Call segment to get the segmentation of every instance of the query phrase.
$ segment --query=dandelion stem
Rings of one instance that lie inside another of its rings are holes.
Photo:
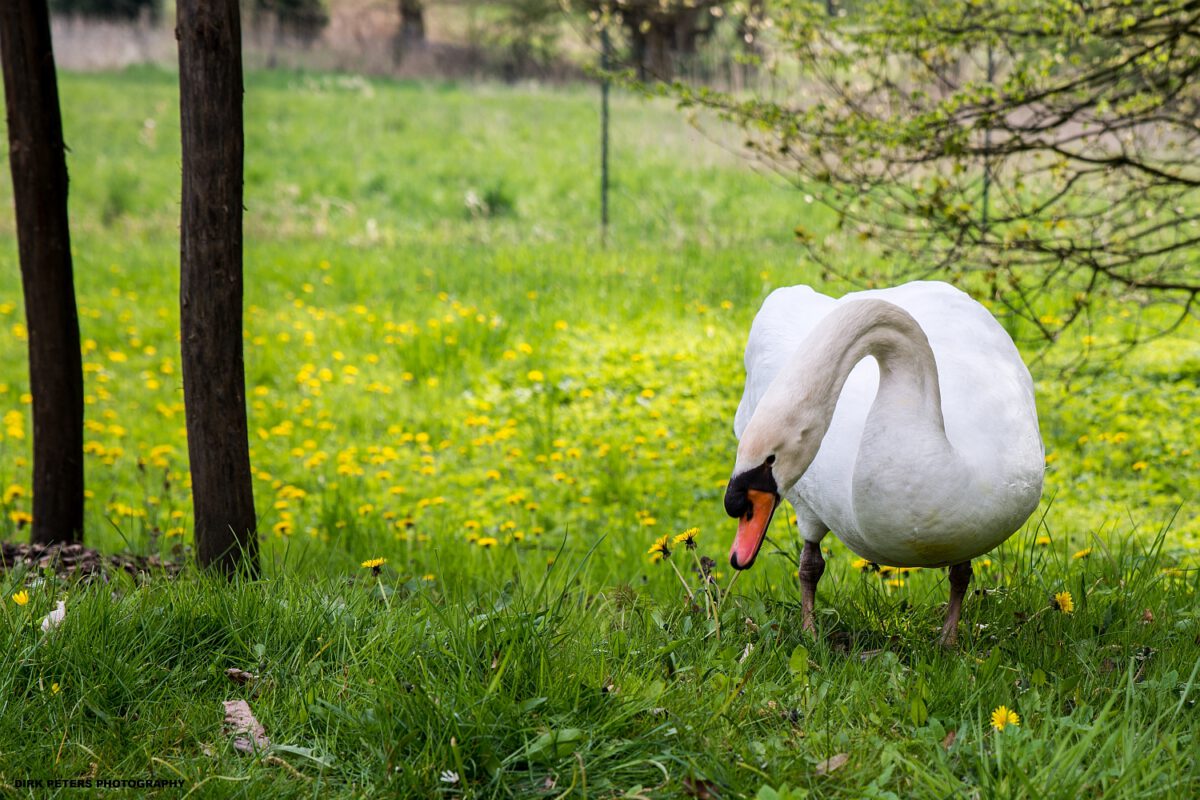
[[[383,598],[385,605],[385,607],[390,614],[391,610],[390,605],[390,600],[382,585],[382,581],[381,578],[377,578],[377,583],[380,593]]]
[[[679,579],[685,590],[691,603],[695,602],[694,594],[688,585],[683,576],[673,562],[668,559],[666,559]]]
[[[731,591],[733,586],[741,573],[741,570],[735,570],[727,586],[721,594],[718,604],[718,613],[721,606]]]
[[[719,616],[719,607],[717,599],[713,597],[712,588],[715,584],[706,573],[695,550],[693,548],[690,552],[696,565],[698,573],[704,589],[704,593],[708,610],[714,620],[716,637],[720,642],[721,634]]]

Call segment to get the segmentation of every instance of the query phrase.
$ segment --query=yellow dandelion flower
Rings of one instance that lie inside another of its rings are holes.
[[[864,558],[858,558],[852,562],[851,566],[853,569],[865,572],[877,568],[877,565],[870,561]]]
[[[369,568],[375,570],[379,569],[382,565],[386,563],[386,558],[374,558],[362,562],[361,566],[364,568]]]
[[[1009,709],[1003,704],[994,710],[991,715],[991,725],[998,731],[1002,731],[1009,725],[1015,727],[1019,727],[1020,723],[1020,717],[1016,712]]]
[[[488,548],[496,546],[498,542],[497,538],[489,536],[485,537],[482,537],[476,540],[476,544],[481,547]]]
[[[13,601],[20,606],[25,606],[29,601],[28,591],[22,590],[15,593],[11,596]]]
[[[1132,471],[1144,471],[1148,466],[1148,462],[1140,460],[1132,464]]]
[[[660,560],[665,559],[670,557],[671,552],[669,544],[670,539],[669,535],[664,534],[653,543],[647,552],[651,557],[652,563],[656,563]]]
[[[1047,535],[1040,535],[1036,537],[1035,544],[1039,546],[1048,546],[1051,542],[1051,538]]]
[[[690,550],[696,548],[696,540],[699,533],[699,528],[693,527],[675,536],[673,540],[674,545],[683,544]]]
[[[541,382],[545,380],[544,374],[538,369],[528,371],[527,376],[528,380],[535,383]]]
[[[1088,547],[1080,550],[1074,553],[1072,557],[1074,559],[1082,559],[1087,557],[1092,553],[1092,548]]]
[[[1073,614],[1074,608],[1073,597],[1069,591],[1064,591],[1054,594],[1054,604],[1060,611],[1066,614]]]

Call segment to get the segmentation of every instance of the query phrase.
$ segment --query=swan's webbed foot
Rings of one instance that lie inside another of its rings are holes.
[[[820,544],[809,541],[805,541],[801,557],[799,572],[802,594],[802,629],[815,637],[816,631],[814,616],[814,609],[817,584],[825,570],[825,561],[820,551]]]
[[[958,626],[961,614],[962,604],[972,576],[972,569],[969,561],[953,565],[949,569],[950,598],[945,621],[940,635],[939,642],[944,648],[952,648],[956,646],[958,635]]]

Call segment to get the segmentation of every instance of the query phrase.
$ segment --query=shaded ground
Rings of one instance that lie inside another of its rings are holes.
[[[140,577],[175,577],[184,566],[181,560],[164,560],[155,554],[147,556],[128,553],[104,555],[92,548],[87,548],[80,544],[56,545],[34,545],[25,543],[3,542],[0,546],[0,572],[22,568],[43,573],[48,570],[59,576],[75,578],[80,577],[90,579],[100,576],[105,579],[114,573],[123,571],[136,579]]]

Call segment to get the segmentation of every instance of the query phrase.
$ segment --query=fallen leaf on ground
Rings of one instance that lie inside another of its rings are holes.
[[[254,716],[246,700],[235,700],[233,701],[224,701],[225,715],[225,724],[227,732],[238,737],[233,740],[234,748],[240,752],[251,754],[264,751],[270,747],[270,743],[265,734],[265,730]]]
[[[685,777],[682,781],[682,787],[685,794],[698,800],[717,800],[720,796],[716,784],[706,779],[690,777]]]
[[[839,753],[817,764],[815,771],[818,776],[826,775],[835,771],[845,765],[849,759],[848,753]]]
[[[243,685],[258,680],[258,675],[236,668],[230,668],[224,671],[228,678],[236,684]]]
[[[956,728],[948,732],[941,743],[944,750],[948,750],[955,742],[957,735]]]
[[[65,602],[60,600],[56,604],[56,608],[45,615],[41,621],[41,630],[47,632],[58,627],[65,618],[66,614]]]

